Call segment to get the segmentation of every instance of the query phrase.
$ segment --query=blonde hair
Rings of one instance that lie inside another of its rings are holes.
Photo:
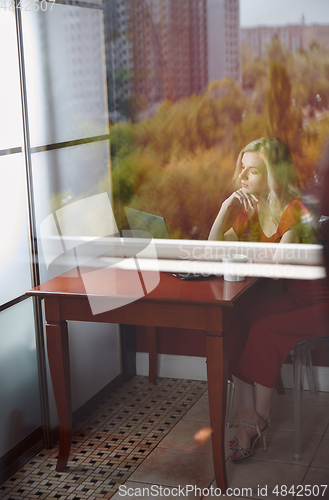
[[[272,137],[263,137],[250,143],[242,149],[238,157],[235,172],[233,179],[234,183],[240,187],[239,175],[242,169],[242,158],[244,153],[249,152],[257,152],[262,159],[266,167],[269,192],[267,201],[271,217],[274,222],[278,223],[283,212],[288,204],[293,200],[300,197],[300,192],[298,185],[295,169],[292,160],[289,148],[281,139]]]

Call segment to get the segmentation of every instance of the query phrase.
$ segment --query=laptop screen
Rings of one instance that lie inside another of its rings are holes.
[[[166,223],[163,217],[158,216],[134,209],[125,206],[125,210],[129,225],[131,230],[136,230],[145,231],[151,234],[152,238],[164,239],[168,239],[170,238]]]

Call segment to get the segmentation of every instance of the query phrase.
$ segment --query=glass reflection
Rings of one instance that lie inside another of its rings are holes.
[[[0,108],[2,116],[0,122],[0,150],[22,146],[21,105],[17,46],[15,20],[14,12],[1,9],[0,16],[0,34],[1,60],[1,68],[2,76],[0,79]]]
[[[28,237],[26,188],[25,174],[22,154],[15,154],[13,155],[0,156],[0,200],[1,226],[0,271],[0,280],[3,285],[0,289],[0,304],[7,302],[25,293],[31,286],[30,263]]]
[[[25,60],[31,143],[32,147],[100,135],[108,133],[108,128],[104,47],[103,13],[97,10],[54,4],[51,10],[33,12],[22,9]]]
[[[108,140],[50,151],[32,154],[32,166],[34,182],[36,217],[40,251],[42,247],[40,237],[40,225],[54,212],[75,202],[99,193],[108,193],[110,200],[109,147]],[[63,228],[63,235],[68,236],[89,236],[78,232],[81,228],[92,225],[93,234],[103,234],[104,220],[98,216],[94,218],[92,213],[87,213],[87,222],[82,220],[80,225],[73,223],[73,233],[69,235],[72,225],[72,220],[65,220],[65,213],[71,216],[72,210],[60,211],[60,224]],[[51,277],[46,269],[44,257],[41,250],[40,257],[41,281],[45,281]],[[56,275],[68,270],[66,263],[59,265]],[[48,228],[49,235],[57,236],[56,224]],[[76,266],[73,250],[71,251],[72,263],[71,268]],[[99,232],[96,226],[99,225]]]
[[[250,142],[266,135],[278,137],[288,145],[292,155],[303,203],[311,210],[316,210],[316,168],[328,127],[329,87],[328,81],[329,47],[328,27],[312,24],[303,18],[300,6],[294,8],[295,26],[289,25],[288,15],[284,8],[280,15],[280,26],[272,26],[268,15],[266,30],[262,25],[262,14],[266,13],[260,2],[259,9],[249,9],[247,27],[240,13],[246,13],[248,1],[186,0],[113,0],[105,2],[105,16],[108,75],[114,83],[109,90],[113,140],[111,145],[114,209],[127,229],[124,206],[162,216],[168,221],[169,232],[174,238],[206,239],[219,207],[232,191],[232,174],[239,151]]]
[[[0,388],[1,409],[0,416],[0,456],[2,456],[29,434],[41,425],[41,421],[38,376],[32,303],[32,298],[27,300],[0,313],[0,377],[1,381]]]

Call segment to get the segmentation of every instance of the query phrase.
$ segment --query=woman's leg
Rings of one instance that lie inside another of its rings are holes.
[[[309,306],[275,314],[263,318],[252,325],[246,347],[237,369],[238,376],[233,377],[235,383],[240,422],[255,424],[256,418],[263,418],[260,422],[260,430],[264,430],[267,421],[271,418],[270,404],[274,385],[283,362],[293,346],[299,341],[314,336],[326,335],[328,320],[329,300]],[[238,429],[238,443],[241,447],[250,448],[251,439],[256,435],[256,430],[250,427],[240,425]],[[253,387],[254,386],[237,377],[242,377],[247,380],[256,382],[255,395]],[[240,456],[237,449],[231,455],[232,459]]]
[[[245,382],[238,378],[233,376],[233,379],[235,391],[235,396],[238,409],[239,419],[240,422],[248,422],[256,419],[256,415],[254,394],[254,386],[250,384]]]
[[[256,425],[259,425],[260,432],[264,430],[270,417],[270,403],[273,390],[262,386],[256,388],[256,394],[254,391],[254,386],[236,377],[233,378],[235,390],[235,395],[238,408],[239,418],[239,423],[244,423],[251,424],[251,426],[241,425],[238,426],[238,446],[249,449],[250,447],[251,441],[257,434]],[[230,456],[232,458],[239,458],[241,451],[234,449]]]
[[[260,415],[268,423],[271,419],[271,401],[273,390],[274,389],[263,386],[259,384],[256,384],[255,389],[255,409],[257,414]]]
[[[297,308],[297,304],[289,295],[285,294],[282,296],[263,301],[245,309],[235,323],[228,333],[229,349],[229,366],[231,369],[230,373],[234,373],[244,351],[248,336],[249,330],[252,324],[261,318],[266,317],[278,311],[282,311],[286,312]],[[244,377],[239,374],[239,378],[233,375],[233,379],[235,388],[235,396],[238,408],[239,418],[239,422],[248,423],[254,425],[259,424],[262,431],[271,418],[270,405],[273,389],[266,387],[257,384],[255,392],[252,378]],[[240,425],[238,429],[238,440],[235,438],[229,442],[231,447],[238,445],[249,449],[251,440],[257,433],[255,428]]]
[[[232,381],[232,375],[236,375],[236,369],[243,354],[246,346],[250,329],[253,324],[262,318],[281,312],[288,312],[299,307],[296,302],[286,293],[281,296],[265,300],[249,306],[242,310],[238,316],[232,320],[228,328],[227,336],[229,361],[229,377]]]
[[[275,314],[263,318],[255,322],[250,329],[247,343],[242,356],[235,372],[235,376],[245,378],[268,388],[273,388],[283,363],[291,350],[297,342],[313,337],[319,337],[327,334],[327,328],[329,317],[329,301],[318,303],[309,306]]]

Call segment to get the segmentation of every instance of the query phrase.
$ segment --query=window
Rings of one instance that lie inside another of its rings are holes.
[[[59,4],[49,5],[46,11],[18,11],[17,16],[9,10],[0,9],[0,44],[7,49],[0,52],[1,69],[7,77],[0,79],[0,195],[2,239],[0,262],[0,280],[5,283],[0,292],[0,396],[2,403],[0,409],[0,457],[5,455],[31,432],[40,428],[42,421],[47,429],[56,425],[56,416],[49,413],[43,341],[42,309],[36,304],[36,324],[34,323],[33,302],[24,292],[50,277],[44,261],[39,228],[43,219],[56,210],[79,198],[98,193],[100,189],[111,195],[109,151],[109,130],[106,75],[104,49],[104,8],[102,0],[87,1],[75,6]],[[83,377],[88,379],[88,390],[74,388],[73,405],[76,409],[108,383],[120,372],[118,355],[111,370],[107,358],[98,374],[84,372]],[[73,353],[76,348],[77,327],[70,324],[70,337]],[[108,342],[108,326],[98,331],[103,343]],[[20,411],[20,418],[8,427],[12,411]],[[24,59],[23,71],[19,73],[19,61]],[[118,349],[118,336],[111,336]],[[39,379],[43,388],[40,400]],[[72,371],[72,385],[77,377]],[[78,361],[77,371],[81,370],[81,361]],[[27,132],[23,134],[23,122]]]

